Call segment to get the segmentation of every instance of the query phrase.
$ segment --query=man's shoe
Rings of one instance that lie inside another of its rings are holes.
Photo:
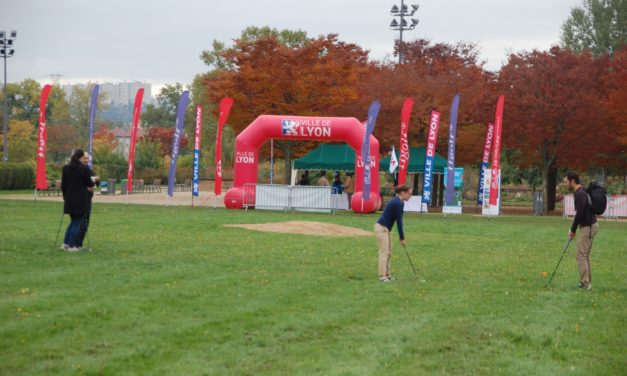
[[[67,251],[69,247],[69,245],[64,243],[64,245],[63,243],[60,249],[63,251]]]
[[[391,282],[391,279],[388,277],[381,277],[379,278],[380,282]]]
[[[591,290],[592,287],[590,283],[590,285],[583,284],[585,283],[580,283],[577,287],[581,289]]]
[[[396,278],[390,275],[386,277],[388,278],[387,279],[391,281],[395,281],[396,279]]]
[[[66,250],[69,252],[79,252],[80,250],[80,248],[74,247],[70,247]]]

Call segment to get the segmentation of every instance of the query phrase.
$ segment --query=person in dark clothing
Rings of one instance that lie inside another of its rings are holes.
[[[401,245],[405,246],[405,239],[403,225],[404,201],[410,200],[412,193],[411,189],[407,184],[395,187],[396,196],[389,201],[380,217],[374,226],[375,233],[379,246],[379,264],[378,268],[379,278],[380,282],[388,282],[395,279],[390,273],[391,249],[391,237],[390,233],[395,223],[397,224],[397,228]]]
[[[297,185],[310,185],[309,176],[309,172],[307,169],[301,176],[300,180],[297,183]]]
[[[69,163],[63,167],[61,188],[64,201],[64,214],[70,215],[71,221],[67,229],[62,249],[72,252],[80,251],[78,242],[81,226],[88,211],[90,199],[88,189],[92,189],[95,184],[91,178],[89,168],[82,163],[81,159],[85,154],[83,150],[79,149],[74,152]]]
[[[88,188],[88,192],[89,200],[88,205],[87,212],[81,224],[80,230],[77,242],[78,249],[83,247],[84,239],[88,230],[90,218],[92,204],[92,200],[94,193],[93,188]],[[81,159],[81,163],[89,168],[90,177],[97,187],[99,184],[99,177],[95,175],[93,171],[89,167],[89,155],[86,151]]]
[[[591,210],[588,195],[581,184],[578,174],[573,171],[568,171],[563,180],[563,184],[574,193],[574,202],[576,213],[568,234],[569,240],[575,237],[578,227],[580,231],[580,236],[577,242],[577,246],[576,259],[580,276],[580,282],[578,287],[584,289],[591,289],[592,283],[590,256],[592,246],[592,242],[598,231],[598,224],[595,216]]]
[[[334,188],[332,191],[333,194],[342,194],[343,190],[343,185],[339,175],[338,173],[337,175],[335,175],[334,181],[332,185],[332,188]]]

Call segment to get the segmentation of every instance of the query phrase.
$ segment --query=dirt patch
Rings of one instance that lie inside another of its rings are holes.
[[[372,236],[373,233],[360,229],[333,224],[317,222],[303,221],[289,221],[287,222],[256,224],[239,224],[223,225],[229,227],[236,227],[259,231],[310,235],[337,236]]]

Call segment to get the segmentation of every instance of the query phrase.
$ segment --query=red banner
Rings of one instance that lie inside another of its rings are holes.
[[[409,122],[414,101],[413,98],[406,98],[403,104],[401,118],[400,138],[399,151],[399,164],[398,185],[402,185],[406,183],[406,174],[410,156],[409,152],[408,137]]]
[[[135,149],[137,139],[137,135],[138,125],[140,117],[141,107],[144,92],[144,88],[140,88],[137,92],[135,97],[133,113],[131,136],[131,140],[129,148],[128,170],[127,179],[127,193],[132,193],[132,185],[133,169]]]
[[[504,97],[502,94],[498,99],[494,124],[495,128],[494,133],[493,154],[490,185],[490,205],[496,205],[499,194],[499,185],[498,183],[500,164],[501,137],[502,133],[502,121],[504,102]]]
[[[494,124],[489,122],[484,146],[484,151],[482,159],[482,163],[488,164],[489,162],[490,152],[492,144],[493,135],[494,129]]]
[[[226,97],[221,100],[219,107],[219,116],[216,139],[216,168],[215,183],[214,192],[216,196],[221,194],[222,176],[221,160],[222,160],[221,153],[222,155],[221,147],[222,135],[222,131],[225,124],[228,118],[231,108],[233,104],[233,99],[229,97]]]
[[[38,144],[36,170],[36,189],[47,189],[48,187],[46,173],[45,159],[46,155],[47,130],[46,125],[46,105],[51,89],[51,85],[45,85],[42,90],[40,101],[39,121],[38,138]]]

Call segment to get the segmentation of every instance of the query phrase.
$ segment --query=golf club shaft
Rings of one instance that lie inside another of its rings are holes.
[[[62,225],[63,219],[65,213],[62,213],[56,237],[53,245],[52,248],[53,250],[57,245],[58,239]]]
[[[403,247],[407,256],[409,262],[412,268],[414,275],[417,277],[416,269],[415,268],[407,250],[407,249],[403,243],[402,245]]]
[[[553,272],[549,281],[545,287],[548,287],[550,283],[551,283],[558,268],[563,258],[572,239],[570,237],[569,239],[565,246],[561,256]]]

